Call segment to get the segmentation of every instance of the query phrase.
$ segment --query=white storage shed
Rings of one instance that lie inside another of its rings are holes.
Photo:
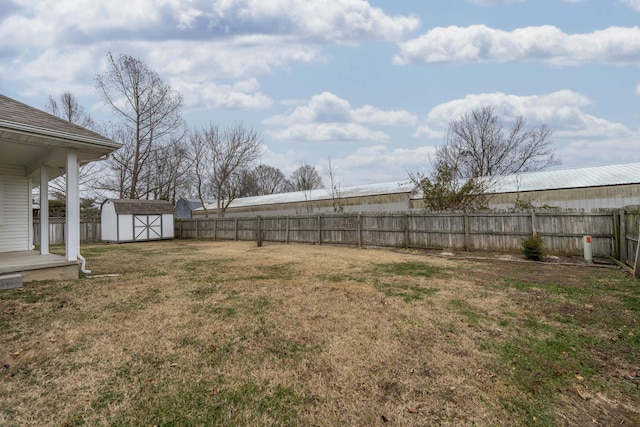
[[[108,199],[101,205],[101,220],[102,240],[108,242],[127,242],[174,239],[174,207],[170,202],[161,200],[140,200],[118,199]]]

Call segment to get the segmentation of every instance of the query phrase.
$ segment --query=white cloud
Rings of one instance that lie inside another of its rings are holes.
[[[544,95],[522,96],[499,93],[474,94],[436,106],[428,113],[427,122],[432,125],[445,129],[450,120],[457,118],[473,110],[489,105],[494,107],[497,114],[507,122],[519,116],[523,116],[527,120],[529,125],[535,126],[546,123],[554,132],[554,137],[563,138],[592,138],[596,139],[631,136],[631,132],[625,125],[587,114],[583,109],[591,106],[592,101],[583,95],[569,90],[563,90]]]
[[[318,0],[225,0],[214,2],[211,26],[226,31],[233,31],[238,27],[246,31],[266,31],[280,34],[287,33],[324,41],[347,43],[353,43],[363,39],[399,40],[419,27],[419,19],[413,16],[404,16],[390,17],[378,8],[371,7],[367,1],[355,0],[334,0],[329,2]]]
[[[472,3],[483,6],[491,6],[508,4],[515,3],[522,3],[526,1],[527,0],[471,0]]]
[[[349,102],[330,92],[324,92],[314,96],[304,105],[300,105],[288,114],[273,116],[263,121],[267,125],[286,125],[300,123],[310,123],[314,122],[323,123],[347,122],[368,123],[389,126],[404,126],[413,125],[418,122],[416,116],[404,110],[393,110],[387,111],[378,109],[372,106],[368,105],[356,109],[352,108]]]
[[[442,139],[447,133],[443,130],[435,130],[431,128],[427,125],[420,125],[412,135],[414,137],[418,138],[425,137],[431,139]]]
[[[636,11],[640,11],[640,0],[622,0],[622,2],[628,4],[632,9]]]
[[[23,86],[19,92],[31,95],[51,93],[51,87],[73,88],[76,93],[93,92],[93,77],[104,70],[106,52],[124,53],[143,60],[164,79],[182,87],[197,83],[206,85],[213,80],[228,79],[244,80],[274,74],[274,68],[286,68],[295,63],[315,63],[328,61],[322,50],[325,44],[335,43],[355,45],[366,40],[399,41],[420,26],[416,16],[392,16],[362,0],[269,0],[113,0],[102,2],[91,0],[61,0],[53,2],[34,0],[20,0],[11,5],[0,18],[0,80],[19,81]],[[257,99],[229,100],[232,104],[265,104],[266,98]],[[63,65],[58,58],[74,58],[80,56],[82,61],[71,60]],[[38,73],[34,68],[47,71]],[[34,79],[24,79],[28,75]]]
[[[94,77],[106,69],[106,52],[110,50],[115,54],[123,52],[141,59],[166,82],[170,82],[174,88],[183,91],[186,100],[195,107],[203,108],[209,105],[232,105],[233,109],[243,104],[258,108],[268,107],[266,95],[254,93],[251,99],[231,99],[231,92],[250,93],[254,91],[236,86],[257,81],[255,78],[273,74],[273,68],[287,67],[291,62],[320,62],[325,60],[317,47],[291,44],[281,44],[278,40],[246,41],[245,40],[199,42],[195,41],[135,42],[122,44],[114,43],[99,43],[79,49],[68,47],[64,50],[45,50],[34,58],[19,56],[0,63],[0,79],[7,81],[18,80],[26,86],[21,93],[33,96],[38,94],[51,95],[51,88],[60,88],[59,91],[70,90],[77,95],[95,93]],[[205,92],[215,88],[227,93],[218,95]],[[219,99],[211,104],[211,96],[215,96]],[[228,97],[223,103],[220,97]]]
[[[399,148],[393,149],[381,144],[361,147],[355,151],[341,158],[331,159],[338,165],[341,182],[350,183],[349,185],[379,182],[408,181],[408,172],[424,170],[430,168],[430,160],[435,152],[435,146],[424,146],[411,149]]]
[[[640,134],[636,132],[624,138],[605,138],[601,139],[581,138],[574,138],[569,141],[563,146],[559,147],[556,151],[558,158],[563,159],[563,163],[570,163],[574,165],[581,165],[596,164],[598,165],[628,162],[638,158],[630,153],[640,153]]]
[[[422,36],[399,43],[400,53],[394,57],[394,62],[401,65],[413,63],[463,63],[495,61],[499,62],[516,61],[541,61],[561,65],[588,63],[615,63],[620,64],[637,63],[640,55],[640,27],[614,27],[583,34],[566,34],[556,27],[550,26],[527,27],[509,31],[498,30],[480,24],[467,27],[459,27],[455,26],[434,28]]]
[[[273,101],[268,97],[257,90],[257,82],[254,78],[249,80],[237,82],[231,85],[220,85],[213,82],[194,84],[179,82],[173,85],[174,89],[178,90],[184,97],[187,108],[226,109],[263,109],[271,107]]]
[[[361,125],[353,123],[308,123],[306,124],[294,124],[281,131],[266,131],[270,136],[277,140],[304,141],[323,141],[327,142],[336,141],[378,141],[387,140],[389,137],[386,133],[369,129]]]
[[[418,119],[415,115],[403,110],[393,110],[389,111],[381,110],[369,105],[354,109],[347,100],[341,98],[331,92],[324,92],[313,96],[305,105],[298,106],[287,114],[276,115],[266,119],[262,123],[271,126],[284,126],[288,129],[270,132],[275,138],[290,140],[329,141],[337,140],[378,141],[387,139],[388,135],[384,132],[368,129],[362,124],[374,124],[378,126],[411,126],[417,124]]]
[[[357,122],[374,124],[386,126],[410,126],[415,125],[418,121],[417,116],[405,110],[391,110],[387,111],[378,109],[369,105],[367,105],[361,108],[351,111],[351,117]]]
[[[298,39],[307,39],[322,42],[356,43],[368,39],[395,41],[401,39],[419,27],[419,19],[414,16],[390,16],[362,0],[335,0],[328,2],[321,0],[188,0],[114,0],[99,2],[92,0],[60,0],[53,2],[45,2],[37,0],[24,0],[16,5],[14,13],[0,21],[0,46],[27,46],[52,47],[70,43],[81,45],[105,37],[113,41],[126,40],[136,40],[141,38],[185,40],[223,38],[240,35],[263,35],[294,36]]]
[[[46,51],[31,60],[26,61],[18,57],[0,64],[0,80],[10,81],[15,78],[27,82],[29,86],[24,90],[24,94],[32,96],[43,93],[49,96],[51,87],[59,88],[59,92],[70,91],[78,96],[94,93],[93,78],[100,65],[100,61],[96,58],[95,53],[91,48],[86,50],[60,51],[54,50]]]

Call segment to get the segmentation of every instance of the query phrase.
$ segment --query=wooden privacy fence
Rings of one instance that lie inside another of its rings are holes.
[[[101,225],[100,218],[96,218],[94,219],[81,219],[80,226],[80,238],[81,242],[97,242],[101,241]],[[53,218],[49,218],[49,243],[53,245],[65,243],[65,218],[51,217]],[[34,238],[33,245],[40,245],[40,219],[33,219],[33,234]]]
[[[177,238],[225,240],[256,240],[259,232],[264,241],[392,247],[447,249],[457,250],[520,251],[523,239],[536,233],[544,239],[545,248],[549,253],[561,255],[581,255],[583,251],[583,235],[591,236],[593,256],[602,257],[620,255],[620,245],[616,239],[615,221],[630,216],[617,213],[458,213],[434,214],[420,213],[376,214],[341,214],[280,217],[228,218],[212,218],[175,220],[175,234]]]
[[[625,210],[619,212],[619,217],[615,223],[620,227],[615,231],[619,237],[620,245],[620,251],[615,258],[633,268],[635,277],[640,279],[640,206],[633,207],[629,207]]]

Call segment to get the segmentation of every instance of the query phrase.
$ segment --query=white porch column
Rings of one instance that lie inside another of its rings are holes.
[[[66,254],[67,261],[76,261],[80,252],[80,223],[79,188],[79,168],[76,149],[68,148],[67,153],[66,180],[66,234],[65,238]]]
[[[43,164],[40,169],[40,233],[39,237],[40,245],[40,255],[49,254],[49,211],[48,194],[49,190],[48,183],[48,168]]]

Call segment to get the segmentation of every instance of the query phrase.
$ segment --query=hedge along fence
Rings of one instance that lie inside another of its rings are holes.
[[[548,253],[563,255],[583,255],[583,235],[591,236],[593,255],[597,257],[613,256],[619,253],[620,244],[616,241],[615,222],[620,217],[619,213],[436,213],[415,213],[365,214],[330,214],[281,217],[225,218],[208,218],[175,220],[175,234],[177,238],[192,239],[235,240],[253,241],[260,231],[264,241],[328,244],[435,249],[500,251],[511,252],[520,251],[522,240],[536,233],[544,239],[545,248]]]

